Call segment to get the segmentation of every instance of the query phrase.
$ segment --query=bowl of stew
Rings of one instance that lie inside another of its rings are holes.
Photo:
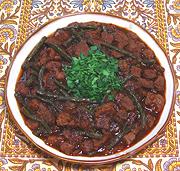
[[[174,102],[174,78],[171,63],[159,45],[147,32],[137,25],[127,20],[107,15],[93,14],[82,14],[59,18],[49,23],[36,32],[25,42],[16,55],[9,70],[6,87],[6,101],[10,112],[19,127],[29,140],[44,151],[58,158],[72,162],[91,164],[102,164],[112,162],[129,157],[143,149],[150,143],[155,140],[165,127],[171,114]]]

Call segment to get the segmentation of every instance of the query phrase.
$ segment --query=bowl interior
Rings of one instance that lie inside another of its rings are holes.
[[[174,86],[174,82],[172,73],[171,68],[166,56],[162,50],[153,38],[145,31],[139,27],[135,24],[123,19],[106,15],[92,14],[82,14],[80,15],[68,16],[54,21],[45,26],[34,34],[28,40],[19,51],[14,60],[10,70],[8,79],[6,93],[7,103],[12,114],[21,129],[25,134],[33,143],[47,152],[52,154],[63,159],[75,162],[90,163],[105,163],[108,161],[112,161],[132,154],[132,153],[146,144],[153,138],[154,138],[165,124],[167,122],[169,114],[171,110],[173,99]],[[110,23],[127,29],[136,33],[154,52],[156,56],[159,60],[161,65],[166,69],[164,73],[166,81],[166,103],[163,110],[162,114],[158,123],[152,131],[143,139],[134,145],[127,149],[118,153],[112,155],[97,157],[68,156],[68,155],[62,153],[55,149],[50,147],[44,143],[41,139],[32,134],[32,132],[25,124],[18,107],[17,102],[14,96],[15,91],[15,87],[21,67],[25,59],[30,52],[37,43],[43,36],[47,36],[56,31],[56,29],[64,27],[73,22],[87,22],[92,21],[107,23]]]

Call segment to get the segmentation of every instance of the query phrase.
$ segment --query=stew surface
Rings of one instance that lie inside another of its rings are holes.
[[[68,155],[99,156],[112,154],[125,149],[131,146],[139,141],[149,133],[155,126],[158,121],[163,109],[165,102],[165,87],[164,68],[161,67],[152,50],[134,33],[111,24],[106,24],[94,22],[86,23],[73,23],[66,27],[59,29],[54,33],[47,37],[43,37],[26,59],[16,85],[15,96],[18,102],[20,111],[24,118],[26,124],[32,131],[37,136],[44,140],[50,146]]]

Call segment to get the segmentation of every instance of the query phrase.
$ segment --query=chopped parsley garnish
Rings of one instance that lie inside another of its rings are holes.
[[[118,60],[114,58],[110,57],[109,58],[106,54],[99,50],[97,46],[91,46],[87,56],[85,56],[81,53],[79,57],[73,57],[72,60],[71,66],[65,66],[64,70],[66,75],[67,83],[68,88],[72,94],[76,97],[84,98],[88,98],[92,100],[101,101],[102,101],[105,96],[109,98],[109,100],[113,100],[114,99],[113,92],[114,90],[118,90],[122,89],[123,82],[119,79],[118,74]]]

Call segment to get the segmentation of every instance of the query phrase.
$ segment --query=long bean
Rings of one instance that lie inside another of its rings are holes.
[[[56,79],[54,79],[55,84],[61,88],[65,90],[67,90],[67,89],[62,83],[62,82]]]
[[[30,119],[41,123],[41,124],[47,131],[49,134],[51,131],[51,130],[47,123],[42,119],[41,119],[30,110],[28,106],[25,102],[24,99],[20,94],[16,93],[15,96],[21,104],[23,107],[23,112],[24,116],[25,116]]]
[[[80,135],[90,137],[88,138],[101,139],[102,137],[102,133],[97,132],[93,131],[77,130],[75,130],[76,133]]]
[[[141,62],[141,60],[139,58],[132,54],[132,53],[125,50],[121,48],[118,48],[114,46],[104,42],[102,42],[101,45],[109,48],[119,52],[130,57],[134,59],[140,60],[139,62]]]
[[[57,96],[57,100],[62,101],[67,101],[67,100],[75,102],[81,102],[94,103],[98,103],[95,101],[91,101],[90,99],[84,98],[79,98],[68,96],[67,97],[61,96]]]
[[[65,58],[63,59],[69,62],[71,62],[71,58],[65,51],[61,49],[58,45],[50,43],[45,43],[46,45],[53,49],[61,56],[63,57],[61,58]]]
[[[30,75],[29,79],[25,82],[26,86],[31,86],[34,82],[35,79],[36,81],[36,76],[34,75]]]
[[[116,144],[120,142],[120,141],[123,137],[124,135],[131,131],[131,130],[133,126],[131,125],[129,126],[127,122],[126,123],[123,128],[123,130],[116,135],[115,136],[113,139],[111,139],[110,143],[107,148],[110,149],[112,149]]]
[[[128,81],[132,78],[133,78],[133,75],[129,75],[123,79],[122,83],[124,86],[127,82]]]
[[[39,86],[42,91],[44,89],[43,84],[43,78],[45,70],[45,68],[46,67],[42,66],[39,72],[38,76]]]
[[[135,94],[135,93],[127,89],[124,89],[129,97],[131,98],[136,106],[141,119],[142,127],[145,128],[146,123],[147,119],[144,111],[142,107]]]
[[[26,97],[30,98],[34,98],[39,100],[43,102],[52,106],[56,113],[57,111],[58,113],[59,109],[54,103],[55,102],[53,102],[49,99],[41,97],[42,96],[34,95],[29,95]]]
[[[95,26],[90,26],[92,25],[86,26],[82,26],[78,25],[76,26],[70,26],[63,28],[64,30],[73,29],[93,29],[93,30],[98,28]]]
[[[39,55],[40,51],[44,45],[44,41],[45,42],[47,38],[45,35],[33,49],[26,59],[23,65],[23,68],[27,68],[27,66],[29,63],[31,61],[37,57]]]
[[[60,88],[58,89],[61,94],[65,96],[69,96],[69,94],[66,87],[62,84],[63,83],[55,79],[54,80],[55,84]]]
[[[55,101],[68,101],[79,102],[94,103],[98,103],[95,101],[91,101],[90,99],[82,98],[78,98],[70,96],[62,96],[58,94],[53,94],[49,92],[46,92],[40,91],[38,89],[37,93],[44,96],[54,98]],[[29,96],[32,97],[37,98],[42,101],[46,103],[48,103],[52,105],[54,105],[54,103],[48,99],[45,99],[39,96]]]
[[[154,59],[150,60],[146,59],[146,61],[144,58],[144,60],[140,58],[137,56],[136,56],[132,53],[128,51],[121,48],[118,48],[110,44],[103,42],[102,41],[101,45],[109,48],[119,52],[132,58],[138,60],[136,61],[140,62],[140,64],[148,66],[152,65],[156,62],[155,61]]]

